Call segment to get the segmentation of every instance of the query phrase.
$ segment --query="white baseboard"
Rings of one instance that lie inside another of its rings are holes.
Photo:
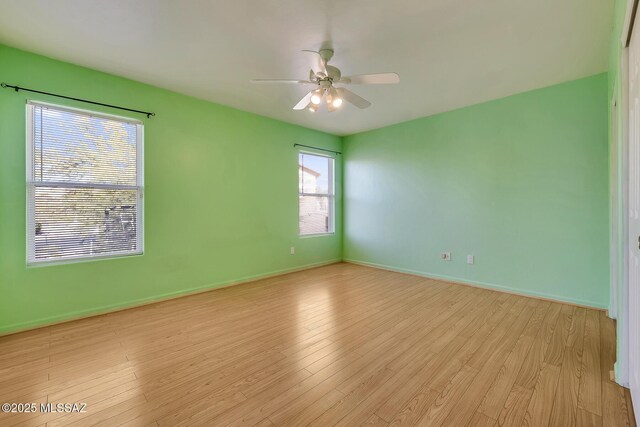
[[[391,266],[352,259],[343,259],[344,262],[375,268],[418,276],[458,284],[483,288],[523,296],[562,303],[605,311],[608,307],[594,302],[570,298],[562,296],[538,292],[526,291],[516,288],[484,282],[447,276]]]

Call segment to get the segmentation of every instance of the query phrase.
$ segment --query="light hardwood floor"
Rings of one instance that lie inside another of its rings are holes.
[[[615,359],[615,328],[603,312],[348,264],[337,264],[0,338],[0,402],[85,402],[87,413],[58,413],[0,414],[0,425],[245,425],[383,426],[392,425],[496,426],[500,425],[553,426],[592,425],[604,426],[633,425],[629,394],[608,378]]]

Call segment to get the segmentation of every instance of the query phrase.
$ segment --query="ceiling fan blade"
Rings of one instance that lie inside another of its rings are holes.
[[[302,51],[305,52],[309,52],[315,54],[316,60],[316,66],[319,71],[315,74],[323,73],[324,77],[328,76],[327,70],[326,68],[326,64],[319,52],[311,50],[306,50],[306,49]]]
[[[309,105],[311,97],[313,93],[313,91],[311,91],[305,95],[293,108],[293,110],[302,110],[306,108]]]
[[[315,84],[315,82],[305,80],[283,79],[254,79],[250,81],[252,82],[250,83],[260,84],[270,84],[274,83],[279,84],[277,83],[292,84]]]
[[[381,73],[377,74],[366,74],[343,77],[340,79],[339,83],[348,84],[396,84],[400,82],[399,74],[395,73]]]
[[[349,102],[355,106],[361,109],[367,108],[372,105],[370,102],[345,88],[336,88],[340,97],[344,100]]]

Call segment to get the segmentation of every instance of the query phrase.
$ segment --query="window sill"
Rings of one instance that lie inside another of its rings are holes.
[[[325,233],[319,233],[311,234],[299,235],[299,238],[303,239],[308,238],[318,237],[329,236],[334,236],[337,234],[334,232],[329,232]]]
[[[138,257],[143,256],[145,252],[136,252],[132,253],[111,254],[100,256],[86,257],[70,258],[56,259],[52,260],[32,261],[27,261],[27,268],[37,268],[41,267],[61,265],[81,263],[96,261],[101,261],[125,258]]]

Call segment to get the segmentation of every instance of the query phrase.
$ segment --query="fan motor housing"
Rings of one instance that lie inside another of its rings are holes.
[[[330,65],[326,65],[326,69],[328,74],[328,77],[334,81],[336,81],[340,80],[341,76],[341,71],[336,67]]]

